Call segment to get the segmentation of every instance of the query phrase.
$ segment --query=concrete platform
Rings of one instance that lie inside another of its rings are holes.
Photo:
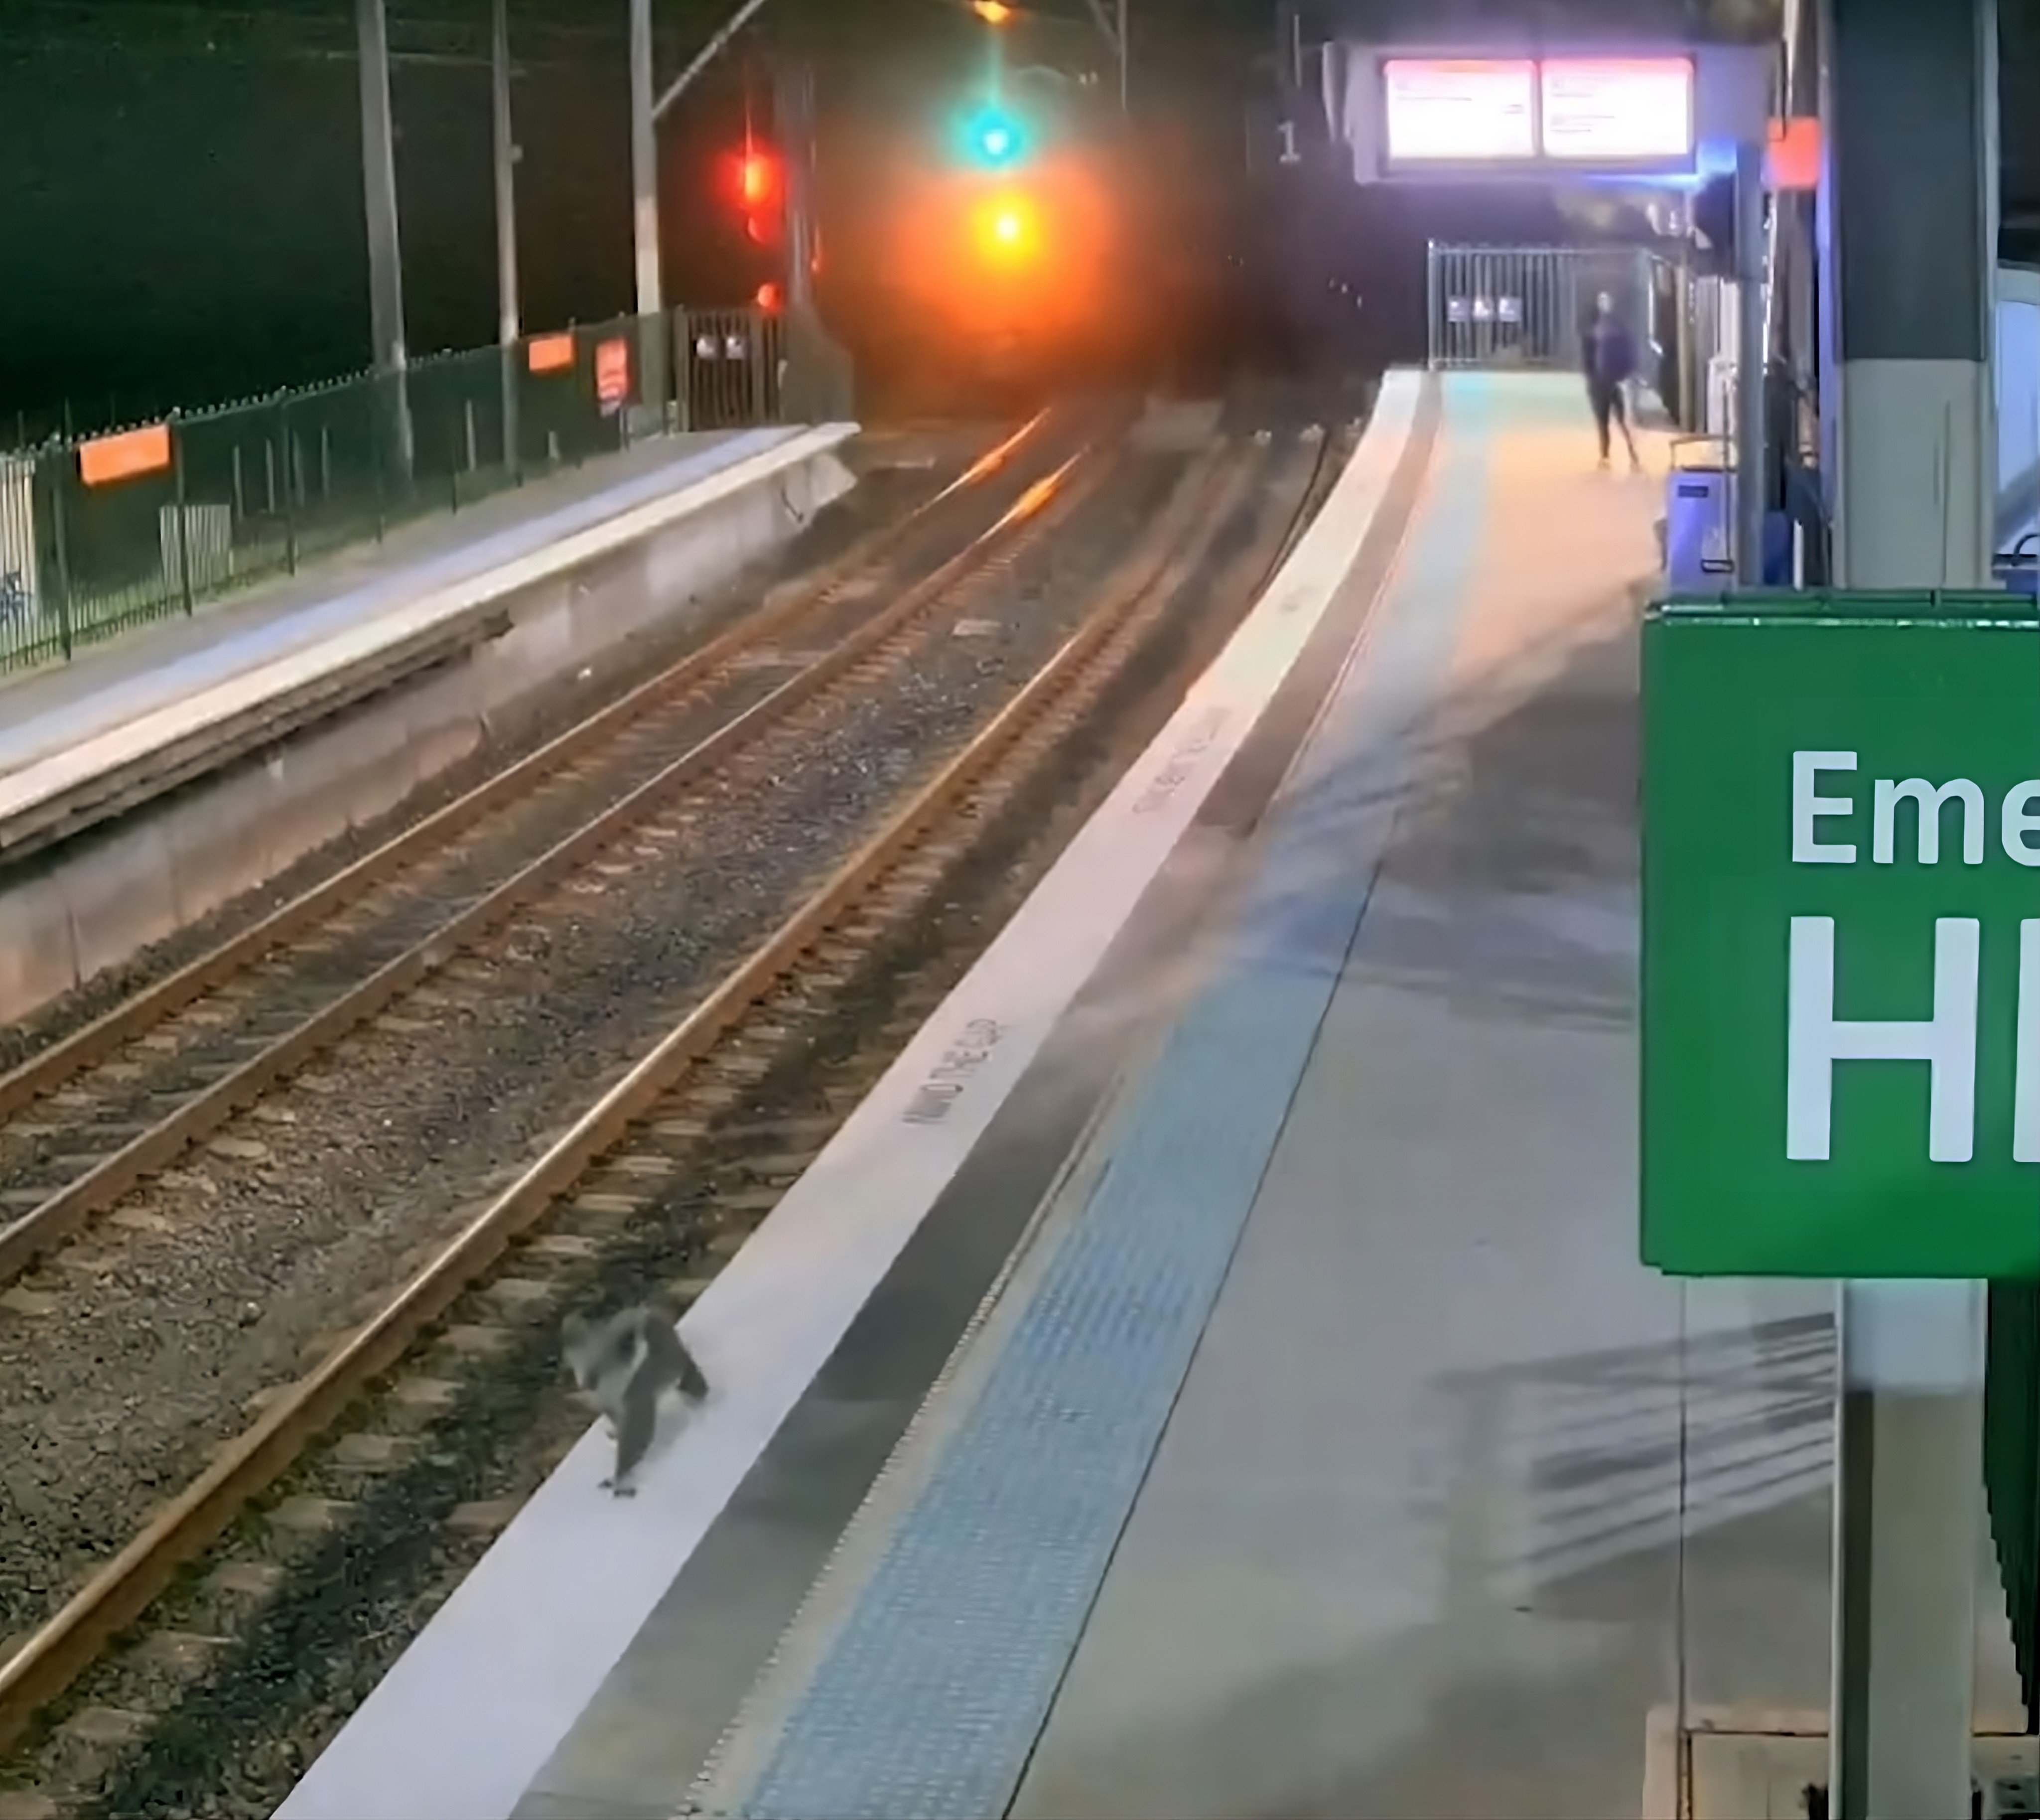
[[[564,513],[577,525],[617,512],[652,488],[667,489],[703,478],[741,455],[744,440],[768,447],[787,432],[771,431],[760,440],[718,433],[660,438],[490,497],[456,514],[443,514],[398,527],[382,542],[361,544],[305,564],[295,575],[276,577],[203,603],[192,617],[162,619],[116,638],[82,648],[72,661],[0,678],[0,777],[274,657],[289,654],[432,583],[479,570],[535,547]]]
[[[1364,689],[1325,733],[1291,812],[1313,835],[1273,890],[1343,900],[1313,953],[1248,935],[1235,965],[1253,978],[1321,965],[1334,980],[1211,1319],[1013,1808],[1018,1814],[1609,1817],[1638,1812],[1646,1711],[1677,1689],[1680,1293],[1634,1261],[1635,603],[1651,577],[1658,485],[1597,472],[1575,386],[1526,380],[1454,386],[1427,518],[1417,528],[1376,664],[1402,655],[1431,700],[1412,718],[1367,711]]]
[[[696,490],[752,467],[766,478],[793,457],[834,447],[851,432],[841,426],[824,432],[773,429],[648,444],[598,472],[581,471],[487,503],[469,515],[415,527],[388,543],[182,622],[169,622],[58,669],[20,678],[0,693],[0,852],[13,848],[12,828],[43,803],[171,741],[317,677],[335,672],[504,594],[645,535],[646,531],[706,503]]]
[[[853,482],[839,455],[854,425],[664,440],[395,536],[380,548],[359,552],[0,687],[0,1019],[17,1019],[281,871],[301,855],[382,814],[479,744],[499,722],[641,634],[683,623],[709,592],[798,529]]]
[[[1636,626],[1654,568],[1665,450],[1647,442],[1653,478],[1597,473],[1585,402],[1568,379],[1452,374],[1439,427],[1399,375],[1331,508],[1221,661],[955,994],[682,1325],[726,1391],[663,1455],[626,1517],[595,1498],[599,1434],[544,1487],[280,1810],[289,1820],[371,1811],[487,1820],[662,1820],[676,1811],[781,1820],[1220,1817],[1484,1820],[1663,1815],[1782,1801],[1813,1756],[1802,1715],[1827,1694],[1830,1286],[1668,1282],[1635,1262]],[[1978,1643],[1985,1711],[2015,1707],[2008,1644],[1988,1577]],[[946,1128],[902,1117],[922,1082],[964,1053],[972,1072]],[[1269,729],[1259,792],[1227,798],[1236,769]],[[1146,920],[1173,884],[1176,920]]]
[[[1680,1286],[1635,1261],[1636,623],[1653,573],[1660,482],[1599,472],[1576,382],[1453,374],[1429,488],[1387,600],[1265,835],[1244,907],[1188,1009],[900,1453],[697,1788],[692,1812],[811,1820],[832,1814],[1065,1817],[1619,1817],[1645,1810],[1653,1727],[1696,1703],[1817,1708],[1826,1698],[1830,1289],[1821,1285]],[[1987,1708],[2014,1703],[2000,1603],[1985,1593],[1980,1651]]]

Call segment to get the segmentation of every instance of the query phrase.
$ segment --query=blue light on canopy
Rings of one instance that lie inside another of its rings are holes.
[[[1694,167],[1691,171],[1631,173],[1615,170],[1566,172],[1566,181],[1584,185],[1658,189],[1690,194],[1698,191],[1715,178],[1734,175],[1737,165],[1737,147],[1733,139],[1703,137],[1696,141]]]

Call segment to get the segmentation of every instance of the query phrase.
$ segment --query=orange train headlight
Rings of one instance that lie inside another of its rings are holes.
[[[1040,250],[1045,236],[1040,209],[1030,196],[1010,192],[986,198],[973,209],[970,234],[976,252],[1003,265],[1028,260]]]

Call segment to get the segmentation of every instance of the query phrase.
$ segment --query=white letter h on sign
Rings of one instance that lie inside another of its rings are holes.
[[[1928,1155],[1933,1163],[1967,1163],[1973,1153],[1980,925],[1973,918],[1943,918],[1935,920],[1933,1015],[1924,1022],[1842,1021],[1834,1016],[1834,920],[1829,917],[1793,917],[1790,922],[1786,1152],[1790,1160],[1829,1160],[1833,1065],[1844,1060],[1927,1061],[1931,1071]]]

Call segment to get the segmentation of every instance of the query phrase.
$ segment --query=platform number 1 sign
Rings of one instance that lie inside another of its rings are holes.
[[[2040,1275],[2040,619],[2015,596],[1840,595],[1666,602],[1647,619],[1644,636],[1642,1247],[1645,1260],[1675,1274],[1970,1278]]]

